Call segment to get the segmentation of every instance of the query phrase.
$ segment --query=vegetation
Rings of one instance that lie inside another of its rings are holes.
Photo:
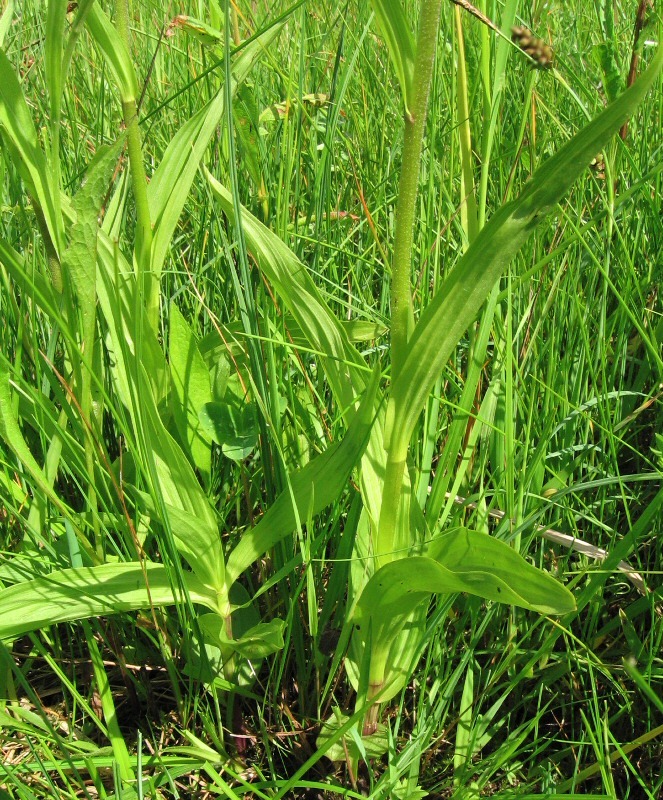
[[[358,2],[336,9],[320,4],[192,3],[169,11],[148,3],[8,3],[0,19],[0,135],[2,143],[0,414],[0,659],[0,792],[9,797],[425,797],[659,797],[660,792],[662,603],[657,588],[663,496],[661,273],[663,269],[661,21],[648,5],[548,8],[540,3]]]

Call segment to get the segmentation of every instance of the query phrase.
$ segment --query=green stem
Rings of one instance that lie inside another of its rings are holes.
[[[454,6],[454,12],[458,44],[457,77],[457,103],[458,125],[461,159],[461,216],[462,226],[467,238],[466,249],[474,240],[478,234],[477,209],[474,186],[474,173],[467,76],[464,40],[461,15],[459,6]]]
[[[397,199],[391,296],[392,313],[391,324],[391,376],[392,384],[397,378],[407,355],[408,336],[413,315],[411,289],[413,232],[423,140],[434,65],[441,6],[441,0],[424,0],[421,11],[415,61],[413,83],[415,88],[409,116],[405,118],[403,158]],[[386,441],[387,460],[376,550],[376,556],[390,553],[393,548],[407,449],[398,448],[398,452]],[[378,567],[383,562],[379,558]]]
[[[159,312],[159,287],[157,276],[151,272],[152,229],[147,191],[147,182],[145,173],[136,97],[122,97],[123,116],[127,133],[127,147],[136,212],[135,253],[138,290],[142,295],[147,311],[148,322],[153,331],[157,333]],[[129,25],[129,0],[116,0],[116,16],[118,33],[125,45],[127,52],[131,52]]]
[[[403,158],[398,190],[391,295],[392,314],[391,323],[391,374],[392,386],[406,360],[409,333],[413,325],[411,282],[413,233],[420,167],[429,97],[434,65],[441,5],[442,0],[424,0],[421,9],[413,78],[414,94],[409,114],[405,119]],[[396,539],[398,514],[402,496],[404,471],[407,457],[408,443],[400,443],[387,422],[385,475],[375,551],[376,569],[394,558],[393,553]],[[379,695],[384,682],[384,664],[378,647],[372,648],[368,700],[371,704],[367,711],[362,728],[365,735],[376,731],[379,708]],[[393,418],[394,402],[391,398],[387,418]]]
[[[421,12],[413,79],[414,93],[410,116],[406,115],[401,173],[399,181],[392,272],[391,302],[392,308],[391,331],[391,358],[392,382],[396,380],[406,355],[408,334],[412,317],[411,276],[413,231],[421,156],[431,82],[434,64],[441,5],[441,0],[423,0]]]

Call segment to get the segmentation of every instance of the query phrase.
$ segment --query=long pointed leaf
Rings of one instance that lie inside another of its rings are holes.
[[[58,200],[51,182],[50,175],[44,154],[40,146],[32,118],[13,67],[4,52],[0,49],[0,133],[24,182],[31,197],[42,213],[53,246],[58,253],[63,243],[62,223]]]
[[[410,108],[412,100],[415,53],[415,40],[401,4],[400,0],[371,0],[378,24],[387,44],[391,60],[401,87],[406,113],[410,114]]]
[[[0,590],[0,639],[11,639],[48,625],[103,615],[177,603],[178,597],[174,594],[166,567],[148,562],[142,566],[137,563],[109,564],[94,567],[63,570]],[[192,600],[216,611],[215,595],[208,590],[190,573],[184,573],[186,588]]]
[[[182,126],[169,145],[148,186],[148,199],[154,226],[152,250],[152,269],[160,274],[176,226],[193,181],[211,138],[223,118],[225,92],[223,87],[210,102]],[[234,89],[245,80],[255,62],[282,29],[282,24],[269,29],[245,46],[233,62]]]

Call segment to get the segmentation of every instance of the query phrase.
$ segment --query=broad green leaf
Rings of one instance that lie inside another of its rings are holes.
[[[157,508],[161,507],[159,495],[165,504],[165,514],[169,505],[181,510],[190,524],[195,520],[197,533],[195,551],[191,545],[185,546],[186,556],[195,574],[209,582],[218,591],[222,591],[224,583],[225,564],[216,516],[191,467],[182,450],[163,425],[154,401],[147,390],[141,394],[141,420],[145,437],[145,446],[150,448],[158,479],[158,487],[153,487]],[[166,525],[168,520],[162,520]]]
[[[95,567],[63,570],[0,590],[0,639],[12,639],[45,626],[97,616],[173,604],[182,598],[174,593],[169,581],[169,575],[165,567],[150,562],[134,563],[108,564]],[[207,589],[190,573],[184,573],[186,588],[193,602],[215,609],[215,595]]]
[[[234,651],[249,659],[261,659],[284,648],[283,632],[285,627],[285,621],[280,619],[273,619],[266,623],[259,623],[237,638],[230,638],[227,633],[224,618],[218,614],[211,613],[202,615],[198,620],[206,641],[224,651]]]
[[[225,456],[235,461],[241,461],[248,457],[257,446],[259,429],[258,424],[256,404],[248,401],[240,406],[225,402],[209,402],[200,409],[199,415],[202,428],[216,443],[220,445]]]
[[[381,687],[380,703],[390,699],[401,684],[408,659],[406,652],[400,652],[397,670],[393,670],[391,660],[395,646],[403,636],[407,636],[412,613],[419,609],[426,609],[432,594],[448,594],[464,592],[487,599],[547,614],[565,614],[576,610],[575,600],[571,592],[547,573],[532,566],[507,544],[485,534],[459,527],[435,539],[424,556],[413,556],[393,561],[380,568],[367,583],[357,604],[351,620],[355,625],[352,659],[360,664],[364,648],[371,642],[370,682],[373,687]],[[411,650],[409,657],[411,663],[419,642],[409,637]]]
[[[494,284],[538,224],[551,212],[576,179],[635,109],[656,80],[663,65],[663,47],[659,47],[651,65],[632,87],[573,138],[537,170],[518,199],[497,211],[485,226],[422,314],[409,343],[407,356],[401,372],[392,387],[387,413],[387,429],[385,435],[395,459],[405,456],[416,421],[436,381],[464,332],[476,316]]]
[[[209,482],[211,472],[211,451],[209,434],[199,420],[199,410],[212,400],[209,371],[199,351],[196,339],[190,327],[175,304],[171,302],[170,311],[170,324],[169,347],[171,380],[173,392],[171,396],[175,422],[181,439],[187,446],[194,464]]]
[[[389,629],[393,619],[409,614],[420,602],[435,593],[449,593],[466,592],[483,598],[547,614],[565,614],[575,610],[575,601],[571,592],[549,574],[531,565],[509,545],[489,535],[464,528],[456,528],[438,537],[430,544],[426,555],[409,557],[391,562],[378,570],[365,587],[354,613],[354,622],[363,626],[369,619],[373,621],[375,638],[380,638],[379,631]]]
[[[136,314],[144,314],[144,307],[135,303],[135,274],[104,234],[99,234],[99,299],[109,330],[109,349],[114,359],[113,374],[121,390],[120,395],[129,409],[145,460],[144,467],[149,469],[149,461],[153,460],[157,485],[151,486],[152,502],[151,510],[169,531],[169,505],[185,513],[173,518],[173,525],[184,531],[195,526],[195,537],[187,544],[182,535],[174,541],[200,580],[222,592],[224,584],[224,560],[216,517],[184,453],[166,429],[159,415],[157,401],[163,393],[161,373],[166,367],[162,351],[145,319],[139,320]],[[136,345],[137,330],[141,336],[139,349]],[[118,266],[122,266],[122,280],[118,277]]]
[[[335,401],[348,422],[353,412],[355,397],[365,389],[366,368],[362,357],[349,340],[346,329],[331,311],[304,265],[280,238],[261,223],[246,209],[241,207],[242,228],[247,245],[262,272],[274,287],[294,320],[299,330],[307,339],[309,348],[318,353]],[[377,523],[382,497],[383,466],[384,460],[383,435],[384,412],[380,412],[375,422],[362,464],[360,478],[363,499],[371,519]],[[235,219],[232,194],[207,171],[208,180],[224,211],[230,218]],[[403,481],[408,482],[409,476],[405,473]]]
[[[212,530],[208,521],[200,519],[197,515],[165,501],[159,507],[150,495],[125,484],[126,492],[135,496],[140,508],[156,519],[161,519],[164,510],[168,518],[168,523],[178,550],[192,568],[201,583],[214,590],[218,590],[220,579],[218,564],[223,563],[219,536],[216,527]]]
[[[145,366],[151,392],[157,403],[167,394],[169,370],[162,350],[155,334],[147,323],[144,307],[136,301],[136,274],[117,246],[104,232],[100,231],[98,237],[98,251],[97,294],[99,305],[107,325],[108,333],[106,343],[111,359],[110,368],[120,399],[134,416],[134,403],[132,399],[136,396],[136,365],[139,361]],[[140,333],[140,347],[137,347],[138,330]]]
[[[293,532],[297,525],[297,519],[306,519],[309,514],[314,515],[338,498],[345,487],[353,468],[358,465],[367,444],[374,418],[375,397],[378,385],[378,372],[374,373],[361,404],[342,441],[327,448],[324,453],[311,461],[291,478],[289,488],[280,495],[255,527],[244,536],[229,556],[226,570],[228,587],[232,584],[246,569],[279,541]]]
[[[409,114],[412,102],[415,53],[415,40],[400,0],[370,0],[381,32],[385,39],[391,60],[401,87],[406,113]]]
[[[256,259],[261,270],[281,297],[312,348],[323,356],[323,365],[336,401],[344,411],[353,407],[355,394],[364,388],[364,363],[356,349],[351,345],[341,324],[331,312],[305,267],[280,238],[261,223],[246,209],[241,208],[242,228],[246,238],[247,248]],[[225,213],[234,220],[232,194],[207,171],[207,178]]]
[[[44,154],[40,146],[32,118],[13,67],[4,52],[0,49],[0,135],[35,205],[35,210],[42,214],[48,237],[55,251],[59,254],[63,242],[62,221],[59,205],[59,196],[54,189]]]
[[[425,632],[428,613],[428,605],[423,603],[408,616],[394,621],[394,626],[386,643],[384,660],[388,667],[380,693],[379,703],[387,703],[398,695],[410,679],[415,665],[415,658],[418,652]],[[361,670],[366,644],[366,637],[356,629],[351,635],[345,662],[345,666],[349,681],[354,689],[358,692],[362,682]]]

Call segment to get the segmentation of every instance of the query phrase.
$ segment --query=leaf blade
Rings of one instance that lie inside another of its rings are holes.
[[[45,626],[95,616],[177,603],[179,596],[173,592],[166,567],[148,562],[142,566],[135,562],[62,570],[8,587],[0,591],[0,639],[12,639]],[[186,588],[193,601],[215,610],[214,596],[190,573],[184,573]]]

